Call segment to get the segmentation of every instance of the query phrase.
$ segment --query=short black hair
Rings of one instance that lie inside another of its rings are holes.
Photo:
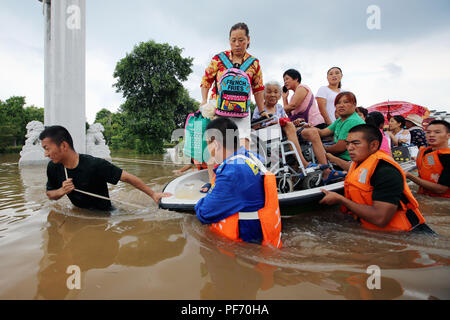
[[[373,111],[368,114],[366,118],[366,124],[369,124],[374,126],[378,128],[380,128],[381,125],[385,123],[385,119],[384,115],[380,112],[376,111]]]
[[[402,128],[405,126],[406,120],[403,116],[399,115],[396,115],[392,117],[396,122],[400,123]]]
[[[378,149],[380,148],[382,141],[383,137],[379,129],[372,125],[366,124],[360,124],[350,129],[349,132],[350,133],[362,132],[365,140],[369,143],[373,141],[377,141],[379,142]]]
[[[249,29],[247,25],[248,24],[242,23],[244,22],[240,22],[233,25],[230,30],[229,35],[231,38],[231,33],[236,30],[244,30],[247,38],[249,37]],[[250,44],[248,44],[247,46],[247,50],[249,48]]]
[[[237,126],[231,119],[227,118],[219,118],[211,121],[206,128],[206,136],[208,140],[212,141],[217,140],[221,144],[227,149],[236,151],[239,147],[239,131]]]
[[[45,127],[45,129],[40,133],[39,138],[42,142],[45,138],[50,138],[52,142],[53,142],[59,146],[60,146],[63,141],[67,142],[71,149],[74,150],[73,141],[72,137],[67,129],[63,127],[58,125],[57,125],[52,126]]]
[[[367,118],[368,114],[368,110],[365,108],[361,106],[359,106],[355,109],[364,115],[364,118]]]
[[[231,36],[232,31],[238,30],[240,29],[245,31],[247,38],[249,35],[249,29],[246,23],[241,22],[234,24],[231,28],[229,34]]]
[[[287,75],[291,77],[292,79],[297,80],[300,84],[302,79],[300,72],[294,69],[289,69],[284,72],[283,77]]]
[[[449,122],[448,122],[444,120],[435,120],[431,121],[428,125],[428,126],[433,125],[441,125],[445,126],[445,127],[447,131],[447,133],[450,133],[450,126]]]

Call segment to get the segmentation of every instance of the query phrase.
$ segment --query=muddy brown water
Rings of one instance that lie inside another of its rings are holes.
[[[279,250],[243,243],[232,243],[213,234],[192,215],[158,209],[145,195],[122,183],[110,188],[112,198],[145,205],[147,209],[134,209],[115,203],[117,209],[108,216],[73,207],[67,197],[57,201],[50,201],[45,197],[46,167],[18,168],[18,155],[0,155],[0,299],[450,299],[450,200],[416,196],[428,224],[440,235],[435,237],[425,235],[382,233],[363,230],[356,222],[340,213],[338,207],[326,207],[298,208],[298,215],[282,219],[283,248]],[[156,190],[161,190],[173,177],[173,166],[114,161],[118,166],[139,177]],[[80,271],[80,289],[71,287],[73,274],[67,269],[76,265]],[[373,274],[367,272],[368,267],[376,265],[380,271],[379,290]],[[139,157],[143,159],[160,160],[163,157]]]

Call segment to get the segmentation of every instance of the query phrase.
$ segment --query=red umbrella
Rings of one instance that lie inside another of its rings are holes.
[[[416,114],[420,116],[424,119],[428,117],[430,113],[428,109],[425,107],[408,102],[402,101],[387,101],[383,102],[373,105],[367,109],[369,113],[375,111],[381,112],[386,118],[386,123],[388,123],[390,118],[395,115],[401,115],[406,118],[410,114]]]

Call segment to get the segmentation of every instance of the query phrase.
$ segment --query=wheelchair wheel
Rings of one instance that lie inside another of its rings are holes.
[[[293,192],[294,190],[292,179],[290,178],[282,177],[278,182],[278,191],[283,194]]]
[[[321,185],[322,185],[322,180],[321,182],[322,176],[321,172],[316,172],[308,175],[302,180],[301,184],[301,188],[302,190],[315,188]]]

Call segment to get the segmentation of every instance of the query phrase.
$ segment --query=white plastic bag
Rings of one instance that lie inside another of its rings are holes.
[[[216,100],[210,100],[209,102],[199,107],[201,113],[204,118],[210,119],[212,120],[216,118]]]

